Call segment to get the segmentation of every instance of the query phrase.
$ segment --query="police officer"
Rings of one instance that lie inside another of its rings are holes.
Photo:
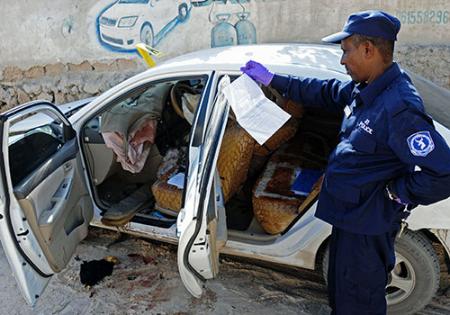
[[[311,78],[299,78],[274,74],[255,61],[249,61],[241,70],[259,83],[271,86],[287,97],[307,105],[318,105],[330,110],[345,112],[339,136],[340,142],[330,156],[315,215],[333,226],[330,242],[330,254],[328,278],[329,302],[334,314],[386,314],[385,290],[389,273],[395,264],[394,243],[395,237],[400,228],[400,223],[417,204],[427,205],[446,198],[450,195],[450,149],[440,134],[435,130],[431,118],[425,113],[422,100],[408,76],[393,60],[394,41],[400,28],[400,22],[396,17],[380,11],[365,11],[350,15],[343,31],[323,38],[325,42],[340,43],[343,52],[341,60],[352,80],[345,83],[336,79],[322,80]]]

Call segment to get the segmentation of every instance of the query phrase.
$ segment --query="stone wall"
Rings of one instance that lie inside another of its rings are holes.
[[[401,66],[414,72],[430,80],[439,86],[450,89],[450,46],[446,45],[400,45],[396,50],[395,58],[398,60]]]
[[[16,66],[6,67],[3,72],[2,80],[0,80],[0,111],[6,110],[14,106],[34,100],[48,100],[58,105],[77,100],[97,95],[144,69],[133,60],[123,59],[118,59],[114,61],[102,62],[91,62],[85,61],[79,64],[74,64],[70,63],[66,64],[58,63],[41,66],[34,66],[27,69],[21,69]]]

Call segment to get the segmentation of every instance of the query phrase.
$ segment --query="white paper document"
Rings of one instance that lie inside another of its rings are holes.
[[[167,182],[168,184],[176,186],[178,189],[182,189],[184,188],[184,184],[185,174],[183,173],[178,173],[169,178],[168,182]]]
[[[266,98],[259,86],[249,77],[245,73],[222,90],[235,114],[238,122],[260,145],[264,144],[291,116],[281,109],[278,105]]]

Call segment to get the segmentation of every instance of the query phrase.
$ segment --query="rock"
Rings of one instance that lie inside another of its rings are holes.
[[[3,81],[9,82],[10,81],[14,81],[21,80],[23,77],[23,71],[19,68],[15,66],[7,66],[3,71]]]
[[[136,68],[136,64],[133,60],[125,59],[119,59],[115,62],[119,71],[129,70],[134,69]]]
[[[67,102],[71,102],[75,101],[79,99],[79,97],[80,96],[76,95],[67,94],[65,97]]]
[[[111,81],[110,80],[111,86],[111,87],[116,85],[125,80],[128,77],[125,74],[118,72],[116,73],[115,73]]]
[[[57,64],[50,64],[45,66],[45,74],[48,76],[58,76],[65,72],[66,71],[66,67],[64,64],[60,63],[55,63]]]
[[[13,106],[11,105],[2,103],[0,108],[0,112],[4,112],[12,108]]]
[[[83,91],[89,94],[98,94],[100,91],[102,85],[102,81],[101,78],[94,78],[96,79],[91,79],[87,80],[85,84],[83,86]]]
[[[9,94],[5,89],[0,86],[0,102],[7,103],[8,103],[8,102],[11,97]]]
[[[87,61],[83,61],[82,63],[77,65],[77,64],[68,63],[68,67],[69,71],[78,72],[92,71],[93,69],[92,65]]]
[[[74,95],[77,95],[79,92],[79,90],[77,86],[73,86],[70,90],[70,93]]]
[[[51,102],[53,102],[53,95],[49,93],[45,92],[41,92],[37,97],[37,99],[42,100],[47,100]]]
[[[96,62],[92,64],[94,71],[112,71],[112,69],[113,67],[106,63]]]
[[[18,105],[18,102],[17,97],[12,97],[10,101],[9,102],[8,104],[7,102],[7,107],[8,105],[10,109],[11,108]]]
[[[40,66],[34,66],[30,68],[24,72],[25,79],[26,78],[34,79],[43,77],[45,73],[44,71],[44,67]]]
[[[60,105],[66,103],[66,101],[65,94],[62,92],[57,92],[54,94],[55,100],[54,98],[54,102],[56,105]]]
[[[15,89],[13,88],[9,88],[8,87],[7,92],[11,97],[15,97],[17,94]]]
[[[86,98],[90,98],[90,97],[94,96],[94,95],[86,93],[81,92],[81,93],[76,96],[75,100],[81,100]]]
[[[31,100],[28,94],[23,91],[22,89],[18,88],[17,90],[17,94],[18,102],[19,104],[23,104],[30,101]]]
[[[32,82],[34,83],[24,83],[22,87],[24,91],[28,94],[39,94],[42,90],[42,86],[41,88],[40,84],[36,83]]]

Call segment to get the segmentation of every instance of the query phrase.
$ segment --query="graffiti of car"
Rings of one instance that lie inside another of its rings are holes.
[[[202,293],[203,281],[215,277],[219,272],[218,252],[287,266],[327,270],[327,246],[332,226],[314,217],[320,185],[316,185],[306,198],[293,196],[289,185],[297,165],[323,168],[337,138],[341,118],[319,110],[302,109],[271,90],[265,90],[266,95],[293,116],[264,146],[258,145],[236,122],[235,117],[221,91],[241,74],[239,68],[249,59],[258,60],[277,73],[322,78],[350,79],[340,64],[340,50],[331,46],[290,44],[273,45],[238,46],[200,51],[175,58],[122,82],[91,101],[78,104],[79,110],[69,106],[72,115],[68,118],[55,106],[45,101],[37,101],[14,108],[0,115],[1,143],[2,147],[0,199],[0,236],[5,252],[25,299],[32,304],[38,299],[51,277],[65,268],[80,241],[87,235],[89,224],[171,243],[178,244],[178,267],[181,278],[188,291],[198,298]],[[408,227],[396,242],[396,264],[386,289],[389,312],[403,314],[417,312],[430,302],[439,287],[440,265],[436,249],[441,248],[448,259],[450,251],[450,199],[432,205],[417,207],[408,219]],[[133,174],[122,169],[113,150],[106,146],[104,132],[108,115],[115,114],[118,122],[136,109],[145,112],[159,104],[162,109],[154,141],[142,170]],[[440,133],[450,143],[450,116],[445,109],[450,92],[416,76],[412,76]],[[112,210],[132,214],[119,228],[104,218]],[[171,182],[177,176],[178,183]]]
[[[185,21],[188,16],[190,8],[187,1],[183,0],[176,0],[172,1],[162,0],[118,0],[102,10],[97,19],[98,33],[101,42],[115,48],[126,50],[133,50],[136,44],[141,42],[151,46],[156,45],[177,23]]]
[[[207,6],[211,5],[215,3],[221,4],[225,4],[229,3],[234,4],[241,4],[248,3],[251,1],[249,0],[191,0],[191,4],[194,6],[199,7]]]

